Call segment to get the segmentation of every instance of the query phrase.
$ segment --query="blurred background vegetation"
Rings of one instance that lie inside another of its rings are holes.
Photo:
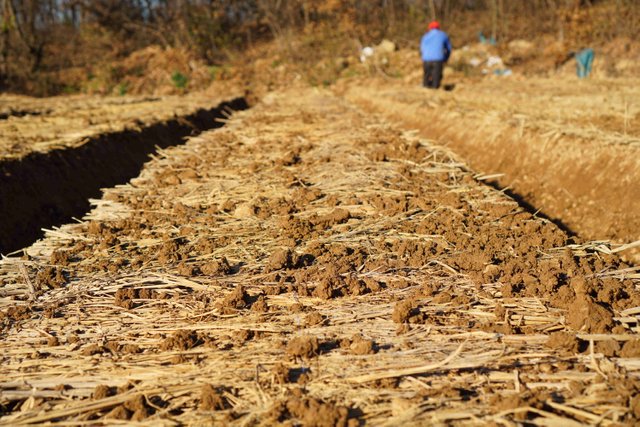
[[[324,78],[316,75],[318,64],[351,54],[366,45],[376,44],[385,38],[393,40],[398,46],[415,48],[428,20],[439,19],[457,47],[476,41],[480,32],[499,43],[517,39],[536,40],[545,35],[571,49],[587,46],[611,46],[637,41],[640,31],[640,2],[636,0],[284,0],[0,0],[0,90],[43,96],[65,93],[89,93],[118,94],[151,92],[161,82],[169,83],[171,91],[181,93],[233,75],[233,65],[255,60],[266,45],[277,46],[278,52],[269,66],[276,67],[282,62],[293,63],[311,81]]]

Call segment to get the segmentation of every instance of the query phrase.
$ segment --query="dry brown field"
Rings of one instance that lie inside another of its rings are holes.
[[[552,165],[586,177],[575,160],[583,145],[570,146],[559,129],[564,116],[545,118],[545,98],[522,110],[506,98],[520,94],[518,82],[487,82],[446,93],[426,92],[406,84],[389,86],[369,80],[342,90],[343,98],[328,90],[303,88],[271,93],[250,110],[233,114],[222,128],[191,138],[185,145],[159,150],[135,180],[106,190],[85,218],[53,230],[19,255],[0,260],[0,425],[46,424],[59,425],[133,424],[164,425],[546,425],[634,425],[640,421],[640,270],[617,256],[629,247],[576,236],[520,205],[504,192],[484,184],[495,173],[512,173],[479,163],[472,167],[461,160],[492,157],[524,165],[525,156],[537,165],[550,152],[548,186],[557,184]],[[605,136],[600,149],[627,153],[616,157],[620,171],[638,174],[633,119],[627,120],[627,136],[596,126],[583,131]],[[584,141],[585,162],[595,149],[577,129],[570,140]],[[514,129],[523,143],[498,149]],[[546,135],[535,126],[558,124],[557,135]],[[544,137],[550,141],[544,148],[523,142]],[[589,113],[574,128],[586,129]],[[493,125],[496,137],[482,145]],[[559,217],[573,229],[574,217]],[[612,173],[608,164],[597,184]],[[631,99],[625,114],[636,114]],[[531,81],[530,88],[554,83]],[[638,200],[627,199],[629,212]],[[557,218],[545,204],[545,215]]]
[[[369,111],[375,111],[454,151],[485,181],[493,184],[525,202],[535,211],[553,220],[567,232],[589,240],[596,240],[623,245],[640,241],[640,112],[640,81],[636,79],[578,79],[564,76],[556,78],[490,78],[471,82],[453,77],[454,91],[422,91],[415,76],[407,82],[380,80],[351,84],[341,90],[348,98]],[[622,255],[638,263],[640,251],[630,247]]]

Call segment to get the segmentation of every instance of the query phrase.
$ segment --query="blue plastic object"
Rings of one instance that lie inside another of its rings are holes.
[[[483,33],[481,30],[478,34],[478,37],[481,44],[485,44],[496,45],[496,41],[494,37],[492,35],[488,40],[487,38]]]
[[[595,55],[593,49],[587,48],[578,52],[575,57],[576,60],[577,74],[579,78],[584,78],[588,76],[591,72],[594,56]]]

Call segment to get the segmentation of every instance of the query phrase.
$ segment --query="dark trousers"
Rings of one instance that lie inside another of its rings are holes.
[[[427,88],[432,88],[436,89],[440,87],[441,82],[443,73],[443,69],[444,61],[423,61],[423,67],[424,73],[423,82],[423,86]]]

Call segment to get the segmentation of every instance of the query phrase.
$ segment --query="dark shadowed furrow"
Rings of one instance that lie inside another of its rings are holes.
[[[0,162],[0,253],[6,254],[26,246],[42,236],[41,228],[47,228],[68,222],[74,217],[82,217],[89,209],[89,199],[100,196],[100,189],[121,184],[138,175],[143,165],[158,146],[162,148],[183,144],[185,137],[224,125],[220,120],[228,110],[242,110],[248,108],[245,98],[235,98],[209,110],[202,109],[191,115],[162,122],[137,130],[129,130],[97,136],[78,148],[56,150],[46,153],[35,153],[18,160]]]

